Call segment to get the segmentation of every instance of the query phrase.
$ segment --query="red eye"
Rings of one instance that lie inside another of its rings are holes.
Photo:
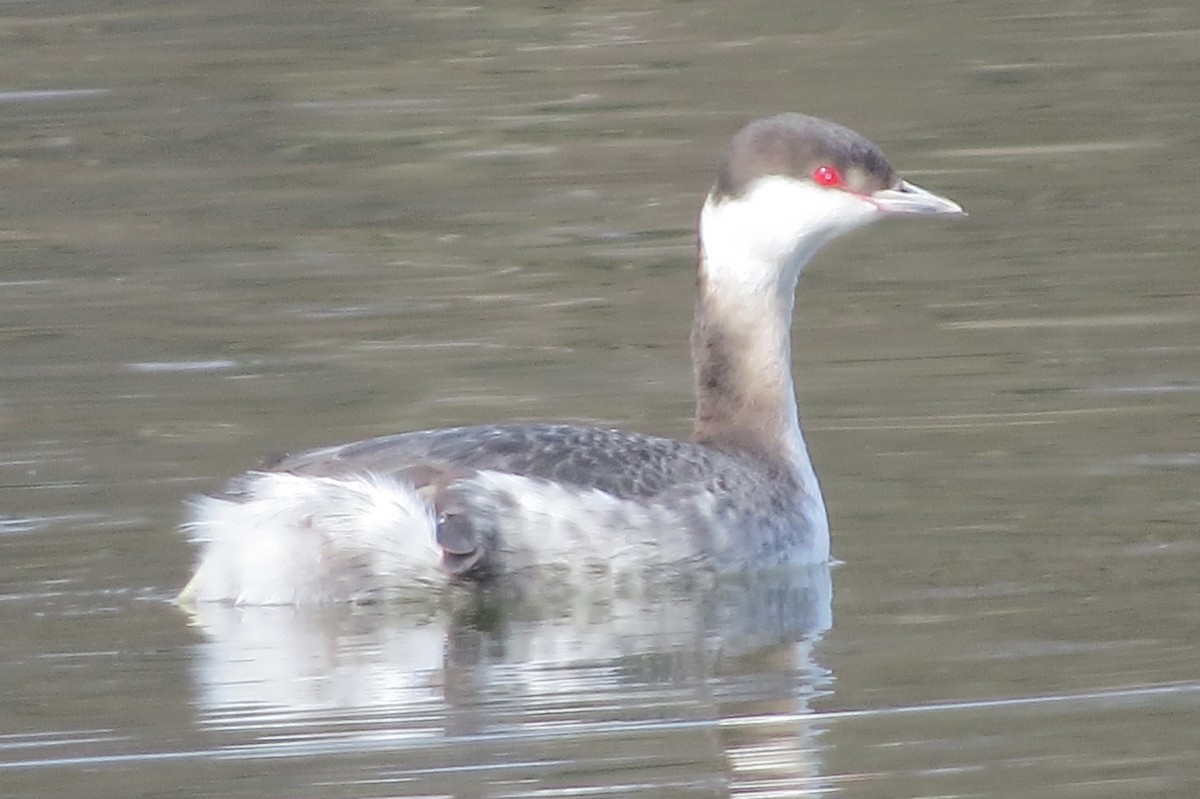
[[[837,168],[830,165],[824,165],[815,169],[812,174],[812,178],[818,185],[826,187],[839,187],[844,183],[841,175]]]

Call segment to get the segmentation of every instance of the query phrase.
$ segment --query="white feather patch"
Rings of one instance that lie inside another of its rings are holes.
[[[247,476],[236,498],[201,497],[194,502],[184,530],[191,539],[203,544],[200,566],[178,599],[185,602],[217,601],[240,604],[314,604],[429,592],[430,588],[446,583],[434,537],[435,525],[432,510],[410,485],[370,474],[331,478],[278,473],[255,473]]]
[[[647,580],[663,583],[688,570],[696,555],[693,536],[678,511],[659,504],[622,499],[596,489],[587,489],[519,475],[488,471],[457,484],[473,510],[494,524],[500,539],[498,556],[504,573],[524,582],[581,586],[612,580],[631,588]],[[700,514],[710,513],[714,498],[698,494],[693,510]]]

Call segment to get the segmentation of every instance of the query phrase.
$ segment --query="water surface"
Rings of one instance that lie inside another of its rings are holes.
[[[1196,630],[1200,361],[1194,186],[1200,11],[1171,3],[753,3],[585,4],[301,3],[10,3],[0,18],[0,618],[0,795],[328,797],[443,796],[1195,796],[1200,785],[1200,642]],[[640,602],[427,613],[401,608],[180,612],[166,602],[186,577],[192,553],[174,530],[186,498],[275,453],[406,429],[506,419],[566,419],[685,436],[688,426],[691,225],[724,141],[746,120],[788,109],[828,116],[873,137],[907,176],[961,202],[972,214],[960,223],[884,224],[830,247],[803,278],[794,344],[801,405],[831,514],[838,568],[794,582]]]

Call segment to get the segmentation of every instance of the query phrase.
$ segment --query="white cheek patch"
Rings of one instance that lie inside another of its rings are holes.
[[[701,213],[701,236],[709,276],[722,284],[739,285],[745,292],[790,291],[805,262],[822,246],[838,236],[865,225],[878,218],[881,213],[868,199],[841,189],[820,187],[810,182],[779,176],[770,176],[758,180],[740,197],[715,201],[710,195]]]

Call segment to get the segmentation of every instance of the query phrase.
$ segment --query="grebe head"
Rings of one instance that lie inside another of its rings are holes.
[[[786,114],[750,123],[732,138],[714,186],[708,196],[700,217],[700,245],[708,278],[722,284],[734,284],[751,293],[791,293],[804,263],[822,246],[836,237],[885,216],[938,215],[963,215],[960,205],[901,179],[876,145],[850,129],[819,119],[798,114]]]

